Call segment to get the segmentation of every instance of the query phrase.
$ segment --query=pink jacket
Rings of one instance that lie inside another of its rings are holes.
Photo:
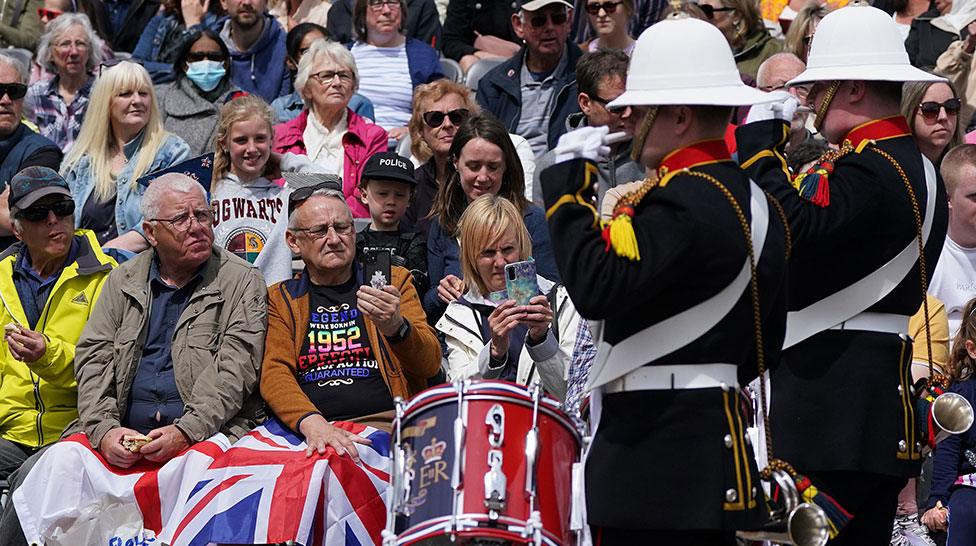
[[[358,185],[361,173],[368,158],[375,153],[387,150],[388,135],[385,129],[366,120],[347,108],[348,120],[348,129],[342,138],[344,150],[343,192],[355,218],[369,218],[369,212],[360,199]],[[308,121],[309,111],[306,107],[297,117],[290,121],[275,126],[274,151],[281,153],[289,152],[303,155],[307,153],[302,137]]]

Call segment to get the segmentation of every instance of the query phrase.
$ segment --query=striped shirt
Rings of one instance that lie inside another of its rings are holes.
[[[358,41],[351,50],[359,72],[359,93],[365,96],[373,103],[375,114],[375,123],[387,130],[393,128],[406,126],[411,116],[413,87],[410,75],[405,43],[395,47],[377,47]]]

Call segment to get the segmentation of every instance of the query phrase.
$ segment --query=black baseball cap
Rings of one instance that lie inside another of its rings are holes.
[[[360,178],[364,181],[369,180],[392,180],[407,183],[413,186],[417,186],[417,182],[414,176],[414,166],[410,160],[401,156],[394,152],[379,152],[372,155],[367,161]]]
[[[26,209],[45,196],[54,195],[64,195],[68,200],[72,198],[69,186],[57,171],[44,166],[32,166],[24,169],[14,175],[9,184],[10,190],[8,201],[9,206],[21,210]]]

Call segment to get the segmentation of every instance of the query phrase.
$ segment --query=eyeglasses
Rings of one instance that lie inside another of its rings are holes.
[[[598,15],[601,9],[605,11],[608,14],[613,14],[622,2],[620,1],[615,2],[607,1],[608,2],[596,3],[588,3],[585,7],[586,11],[591,15]]]
[[[196,51],[194,52],[190,52],[187,57],[187,62],[198,62],[206,60],[214,61],[222,63],[227,59],[221,51]]]
[[[961,108],[961,100],[958,98],[952,98],[943,103],[939,103],[934,101],[927,101],[919,104],[919,111],[924,119],[931,121],[937,119],[943,107],[948,115],[957,115]]]
[[[213,213],[211,209],[197,209],[191,213],[187,211],[171,218],[152,218],[150,221],[164,222],[169,224],[175,231],[184,232],[189,230],[192,224],[192,219],[194,219],[201,225],[212,225],[213,219]]]
[[[26,94],[27,90],[27,85],[20,83],[5,83],[0,85],[0,100],[5,96],[9,96],[11,100],[18,100],[23,98]]]
[[[45,205],[35,205],[20,211],[15,216],[19,219],[34,222],[42,221],[48,218],[49,212],[53,212],[59,219],[67,216],[73,214],[75,207],[74,201],[70,200],[63,200],[57,202]]]
[[[99,65],[98,76],[100,77],[104,71],[116,66],[123,62],[127,62],[137,64],[141,66],[143,64],[141,60],[135,59],[112,58],[104,61]]]
[[[708,4],[702,4],[698,4],[698,6],[709,20],[713,20],[715,13],[721,12],[725,12],[734,11],[736,8],[728,7],[723,7],[717,8]]]
[[[316,80],[321,85],[331,84],[337,77],[342,83],[347,84],[351,82],[353,78],[352,72],[344,71],[322,71],[310,75],[310,77]]]
[[[400,0],[368,0],[367,5],[375,11],[380,11],[385,6],[389,7],[392,10],[398,10],[400,7]]]
[[[446,112],[438,111],[428,111],[423,114],[422,117],[426,125],[432,129],[440,127],[443,123],[445,118],[449,119],[453,125],[458,126],[469,116],[469,109],[460,108]]]
[[[314,226],[307,228],[289,228],[290,231],[306,233],[311,239],[321,239],[326,237],[330,229],[333,229],[337,235],[343,236],[352,234],[354,230],[354,224],[351,222],[334,222],[330,224],[323,224]]]
[[[554,26],[565,24],[568,19],[568,15],[564,8],[562,11],[534,14],[529,17],[529,22],[532,27],[539,28],[546,26],[547,21],[551,21]]]
[[[311,197],[316,191],[323,190],[331,190],[342,191],[342,181],[337,175],[329,174],[320,175],[324,180],[314,185],[301,187],[291,192],[289,199],[288,211],[289,215],[300,206],[303,202]]]
[[[70,40],[66,40],[54,45],[54,47],[60,50],[68,50],[73,46],[79,50],[88,50],[90,46],[87,41],[79,40],[72,41]]]
[[[54,19],[63,14],[63,12],[58,10],[54,10],[48,9],[42,7],[37,9],[38,17],[43,20],[45,19],[49,20]]]

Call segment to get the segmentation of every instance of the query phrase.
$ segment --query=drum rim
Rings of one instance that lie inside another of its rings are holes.
[[[478,523],[485,521],[491,521],[487,514],[469,513],[463,513],[455,516],[439,516],[419,523],[397,534],[397,544],[401,544],[399,539],[407,535],[421,535],[411,539],[415,542],[434,536],[451,534],[449,528],[445,528],[445,524],[450,524],[452,519],[459,522],[468,522],[469,526],[478,528]],[[514,527],[518,530],[495,528],[500,534],[509,534],[521,538],[525,538],[518,529],[525,529],[528,522],[511,516],[500,516],[496,521],[510,527]],[[542,533],[543,543],[549,546],[560,546],[560,540],[549,529],[541,529]],[[461,537],[477,537],[470,533],[476,529],[459,530],[456,534]],[[571,531],[567,521],[567,530]]]
[[[571,432],[578,444],[582,444],[582,435],[573,422],[565,413],[558,409],[540,405],[539,410],[540,414],[544,414],[560,424],[564,428]],[[456,402],[456,391],[454,396],[446,396],[428,401],[424,404],[410,411],[405,410],[402,416],[396,419],[405,426],[408,426],[408,418],[423,409],[430,409]],[[532,400],[521,400],[494,394],[470,394],[464,397],[464,401],[485,401],[508,402],[532,409],[533,405]]]

